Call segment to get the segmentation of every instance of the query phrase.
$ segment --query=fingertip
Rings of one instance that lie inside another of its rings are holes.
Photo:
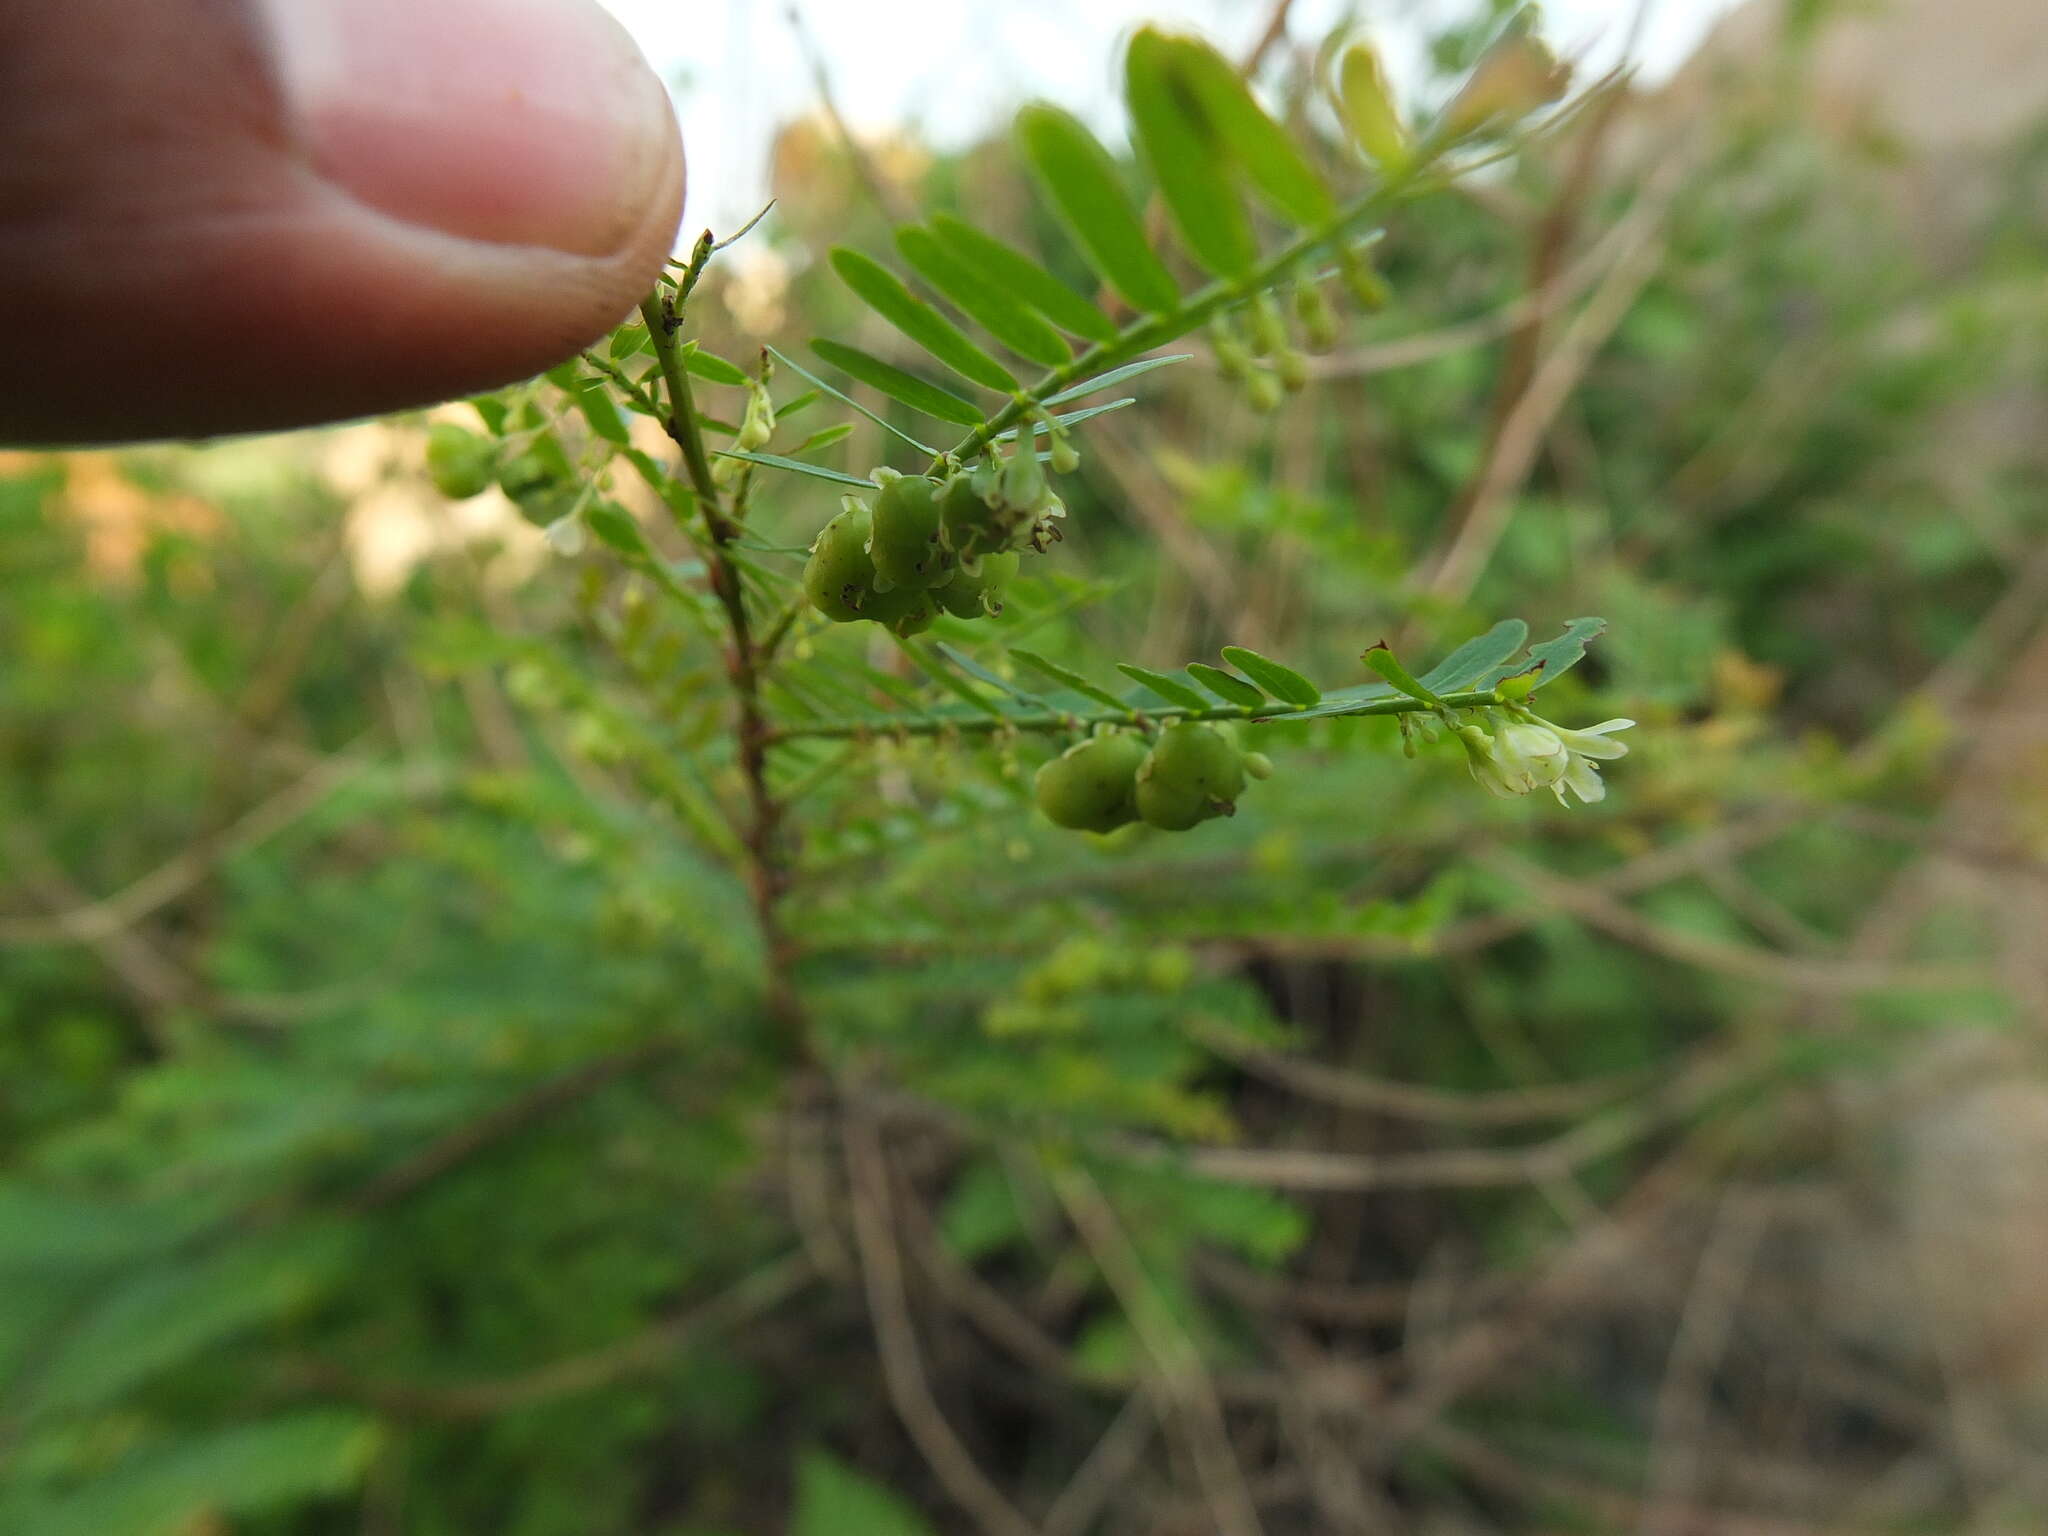
[[[43,37],[67,100],[118,91],[125,108],[112,122],[73,105],[73,122],[53,124],[40,105],[0,107],[0,151],[29,130],[47,153],[33,219],[0,212],[0,327],[40,363],[0,382],[0,435],[20,442],[108,441],[260,430],[377,413],[487,388],[539,372],[605,333],[651,288],[672,248],[684,191],[683,156],[666,90],[613,21],[585,0],[435,0],[405,48],[303,31],[291,42],[259,18],[238,34],[177,23],[170,0],[122,36],[149,59],[105,53],[81,74],[75,46],[83,35],[103,45],[122,0],[77,0]],[[398,0],[291,0],[306,28],[321,10],[346,11],[403,30]],[[489,31],[436,102],[429,44],[446,64],[477,31]]]

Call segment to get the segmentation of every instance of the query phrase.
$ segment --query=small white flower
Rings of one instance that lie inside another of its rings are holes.
[[[1498,735],[1473,722],[1456,727],[1456,734],[1466,751],[1473,778],[1500,798],[1525,795],[1540,787],[1550,787],[1562,804],[1569,805],[1568,790],[1587,805],[1603,799],[1606,791],[1596,764],[1626,755],[1627,745],[1611,739],[1613,733],[1633,725],[1631,720],[1613,719],[1583,730],[1563,728],[1523,711],[1504,718],[1500,712],[1490,711],[1482,717],[1497,723]]]
[[[1597,761],[1618,759],[1628,752],[1627,744],[1610,739],[1613,733],[1634,725],[1632,720],[1616,718],[1582,730],[1571,730],[1545,724],[1567,753],[1565,769],[1550,785],[1561,804],[1568,805],[1566,789],[1576,794],[1582,803],[1591,804],[1603,799],[1606,791],[1597,766]]]
[[[1502,727],[1496,740],[1496,753],[1504,773],[1522,786],[1525,793],[1537,787],[1554,785],[1568,770],[1568,752],[1558,733],[1545,725],[1512,721]]]

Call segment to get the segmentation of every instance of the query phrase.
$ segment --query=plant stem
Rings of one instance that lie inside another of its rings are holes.
[[[1099,711],[1092,713],[1045,710],[998,715],[924,715],[871,720],[824,721],[778,725],[770,729],[769,744],[802,739],[837,739],[902,735],[993,734],[1011,731],[1079,733],[1101,724],[1139,725],[1164,721],[1243,721],[1249,723],[1282,723],[1293,717],[1332,718],[1435,713],[1436,706],[1418,699],[1396,696],[1364,702],[1339,714],[1313,714],[1317,707],[1278,702],[1255,706],[1221,704],[1199,708],[1167,704],[1124,712]],[[1442,705],[1453,709],[1498,705],[1503,701],[1496,689],[1459,691],[1440,696]]]
[[[681,320],[675,305],[691,291],[712,249],[708,232],[699,242],[672,300],[657,290],[640,304],[668,391],[670,409],[663,425],[677,443],[704,516],[708,542],[704,548],[710,586],[725,615],[729,638],[725,663],[737,705],[737,756],[748,800],[743,832],[749,893],[767,961],[767,1004],[771,1020],[792,1054],[801,1060],[809,1054],[802,1005],[789,976],[796,949],[781,919],[779,904],[791,880],[781,837],[782,807],[768,785],[767,756],[774,734],[761,698],[763,663],[754,642],[744,583],[728,549],[741,532],[740,525],[728,516],[704,446],[688,378],[676,339]]]

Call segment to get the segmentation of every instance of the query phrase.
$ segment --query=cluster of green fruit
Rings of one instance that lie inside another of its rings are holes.
[[[453,500],[468,500],[495,485],[511,500],[525,520],[545,531],[550,547],[564,556],[579,554],[585,545],[585,522],[578,512],[589,496],[577,486],[575,470],[559,446],[545,437],[535,438],[528,447],[516,448],[451,423],[435,422],[429,428],[426,459],[432,483],[441,494]]]
[[[929,627],[942,611],[964,619],[1000,611],[1002,592],[1018,572],[1022,547],[1041,550],[1059,537],[1055,520],[1065,516],[1065,507],[1049,489],[1035,453],[1021,448],[1004,461],[991,460],[941,479],[877,469],[873,477],[880,490],[871,502],[850,494],[813,544],[803,575],[805,593],[816,610],[837,623],[871,619],[906,637]]]
[[[1232,815],[1248,778],[1265,779],[1274,767],[1265,754],[1245,751],[1229,731],[1213,724],[1185,721],[1164,727],[1149,745],[1135,732],[1117,731],[1085,738],[1039,769],[1034,782],[1036,805],[1055,825],[1104,834],[1138,821],[1163,830],[1184,831],[1215,817]]]

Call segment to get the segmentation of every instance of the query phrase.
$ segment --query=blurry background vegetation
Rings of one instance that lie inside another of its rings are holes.
[[[761,1011],[764,961],[739,884],[674,811],[725,792],[709,742],[645,749],[588,577],[494,501],[446,506],[422,486],[419,421],[277,440],[0,462],[0,1530],[31,1536],[222,1533],[913,1536],[927,1532],[2027,1532],[2048,1522],[2048,396],[2048,104],[1937,76],[1942,58],[2048,49],[2018,3],[1923,4],[1885,20],[1748,9],[1670,86],[1624,100],[1524,166],[1404,215],[1382,249],[1397,303],[1350,332],[1302,399],[1264,418],[1199,363],[1149,376],[1143,405],[1093,427],[1065,544],[999,622],[1054,654],[1174,664],[1237,641],[1343,681],[1381,633],[1439,652],[1503,613],[1613,624],[1548,712],[1642,722],[1597,809],[1490,802],[1450,757],[1404,763],[1386,721],[1329,721],[1279,743],[1280,776],[1198,834],[1096,848],[1028,814],[1028,755],[932,742],[855,756],[805,794],[800,981],[834,1076],[786,1071]],[[697,313],[729,357],[859,322],[813,252],[886,243],[887,209],[950,207],[1062,257],[1000,139],[953,156],[842,138],[823,116],[782,135],[776,216]],[[710,695],[716,658],[657,627],[624,648],[679,701]],[[833,504],[800,482],[778,515],[800,545]],[[1265,78],[1296,89],[1315,40],[1279,37]],[[864,428],[839,461],[859,472],[883,453]]]

